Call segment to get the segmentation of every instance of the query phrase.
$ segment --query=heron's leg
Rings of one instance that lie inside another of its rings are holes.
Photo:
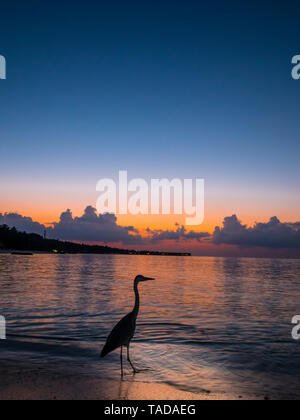
[[[130,346],[128,343],[127,350],[127,357],[128,361],[130,364],[134,372],[134,373],[138,373],[139,372],[134,366],[132,362],[131,363],[130,355],[129,346]]]
[[[125,376],[124,375],[123,368],[123,346],[121,346],[120,358],[121,364],[121,377]]]

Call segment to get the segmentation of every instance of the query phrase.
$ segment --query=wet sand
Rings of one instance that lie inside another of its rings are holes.
[[[206,392],[200,393],[194,393],[182,391],[168,385],[163,384],[138,382],[134,376],[125,377],[124,380],[112,380],[90,376],[77,375],[62,367],[58,368],[53,366],[45,367],[45,364],[0,360],[1,373],[0,380],[0,400],[221,400],[228,399],[232,400],[241,399],[241,396],[210,393]]]

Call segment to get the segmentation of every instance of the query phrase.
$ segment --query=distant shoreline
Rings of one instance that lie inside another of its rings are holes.
[[[22,250],[10,250],[0,249],[0,255],[21,255],[28,256],[29,254],[36,255],[116,255],[139,256],[172,256],[189,257],[193,256],[189,253],[174,253],[166,252],[136,251],[132,252],[124,250],[126,252],[107,252],[103,253],[99,252],[60,252],[56,253],[48,251]]]
[[[19,252],[24,252],[54,254],[114,254],[125,255],[174,256],[191,256],[191,253],[166,252],[162,251],[151,251],[145,250],[139,251],[132,249],[131,250],[99,245],[90,245],[52,239],[48,239],[37,234],[16,231],[18,230],[14,228],[10,228],[6,225],[0,225],[0,251],[6,251],[6,253]]]

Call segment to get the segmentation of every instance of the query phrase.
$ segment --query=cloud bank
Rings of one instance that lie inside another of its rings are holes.
[[[43,235],[45,230],[48,238],[89,243],[120,244],[127,246],[149,246],[168,242],[182,244],[194,244],[194,247],[201,246],[209,246],[220,247],[228,245],[233,245],[242,249],[258,247],[276,250],[285,249],[291,249],[300,250],[300,222],[294,223],[283,223],[276,217],[272,217],[268,223],[257,223],[251,227],[243,224],[235,214],[224,219],[222,227],[216,227],[212,235],[206,232],[189,231],[183,226],[177,224],[174,230],[155,230],[147,229],[145,238],[140,231],[131,226],[122,226],[118,224],[117,217],[113,214],[98,214],[95,208],[88,206],[81,217],[74,217],[70,209],[61,214],[59,222],[54,223],[49,227],[34,221],[29,217],[25,217],[16,213],[0,214],[0,224],[5,224],[18,230]]]
[[[212,240],[214,244],[223,244],[243,246],[252,247],[251,246],[273,248],[300,248],[300,222],[294,223],[283,223],[276,217],[272,217],[268,223],[257,223],[252,227],[247,227],[247,225],[243,225],[236,215],[224,218],[223,227],[216,227],[213,236]]]
[[[49,228],[48,231],[49,237],[73,241],[92,242],[115,243],[121,242],[125,245],[134,244],[139,244],[143,242],[143,238],[135,228],[131,226],[121,226],[117,224],[117,217],[113,214],[102,214],[98,215],[96,209],[90,206],[88,206],[81,217],[73,217],[71,210],[69,209],[65,212],[61,214],[59,223],[53,223],[53,228]]]
[[[0,225],[6,224],[10,227],[14,227],[19,231],[23,232],[24,231],[28,233],[35,233],[37,234],[42,235],[46,227],[38,222],[34,222],[31,217],[25,217],[17,213],[11,213],[1,214],[0,212]]]
[[[175,231],[165,230],[153,230],[147,229],[147,231],[150,236],[152,243],[157,243],[161,241],[174,241],[179,242],[183,240],[188,241],[195,240],[199,242],[206,238],[208,238],[211,236],[209,233],[203,232],[187,231],[185,227],[180,225],[176,224],[177,228]]]
[[[131,226],[120,226],[117,222],[117,217],[113,214],[98,214],[95,208],[88,206],[81,217],[74,217],[70,209],[67,210],[61,214],[59,222],[53,223],[51,227],[47,227],[44,225],[34,221],[29,217],[24,217],[19,214],[8,214],[2,215],[0,212],[0,224],[6,224],[10,227],[14,227],[20,231],[24,231],[28,233],[36,233],[41,235],[46,231],[48,238],[72,241],[113,244],[116,243],[126,245],[146,245],[155,244],[164,241],[168,241],[195,240],[199,241],[210,236],[210,233],[201,233],[192,231],[188,232],[184,226],[176,225],[176,231],[164,230],[157,230],[153,231],[147,229],[147,237],[142,236],[140,231]]]

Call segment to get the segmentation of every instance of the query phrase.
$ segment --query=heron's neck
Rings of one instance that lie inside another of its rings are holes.
[[[137,316],[139,311],[140,301],[139,293],[138,288],[138,284],[136,281],[134,284],[135,300],[135,307],[134,305],[133,313]]]

